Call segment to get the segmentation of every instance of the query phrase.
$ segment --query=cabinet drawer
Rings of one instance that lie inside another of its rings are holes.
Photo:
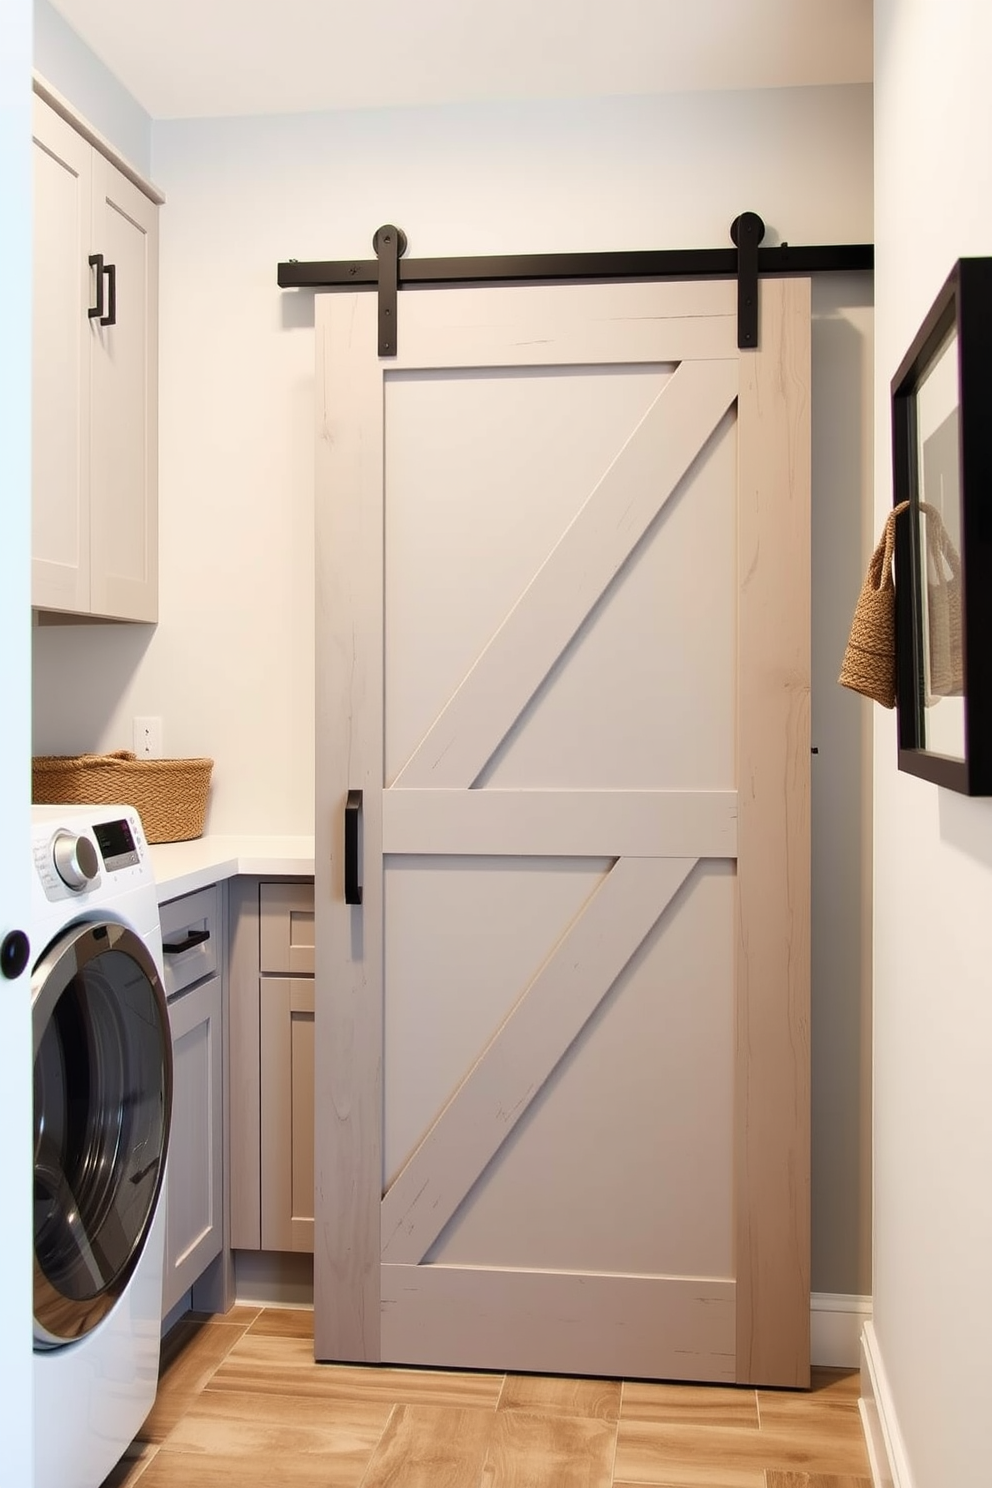
[[[263,883],[259,885],[260,931],[260,972],[281,975],[312,975],[314,971],[314,888],[312,882],[299,883]]]
[[[217,972],[221,929],[220,895],[216,885],[164,904],[160,910],[166,995],[171,998],[196,982]]]

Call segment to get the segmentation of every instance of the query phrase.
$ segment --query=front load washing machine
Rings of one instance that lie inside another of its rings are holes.
[[[34,1075],[34,1306],[35,1488],[98,1488],[138,1431],[155,1398],[159,1363],[165,1228],[163,1185],[171,1114],[172,1052],[162,970],[161,932],[154,878],[138,813],[127,806],[35,806],[32,813],[33,880],[31,918]]]

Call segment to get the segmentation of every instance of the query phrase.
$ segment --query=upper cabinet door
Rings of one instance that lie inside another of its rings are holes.
[[[91,145],[36,97],[34,101],[34,211],[32,423],[33,427],[32,604],[60,611],[89,611],[90,493],[90,382],[83,369],[88,366],[90,330],[86,312],[94,276],[88,262],[91,227]]]
[[[33,374],[33,605],[38,609],[104,618],[150,621],[157,620],[157,205],[43,101],[35,99],[34,369]]]
[[[104,257],[106,326],[94,318],[91,352],[92,383],[91,504],[91,610],[96,614],[152,621],[157,618],[157,303],[158,253],[156,206],[104,158],[93,153],[93,250]]]

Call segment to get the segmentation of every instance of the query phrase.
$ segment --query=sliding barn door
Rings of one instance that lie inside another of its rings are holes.
[[[401,294],[397,358],[377,357],[374,295],[318,295],[318,621],[315,1337],[317,1358],[792,1385],[808,1382],[809,488],[809,282],[782,279],[762,282],[760,350],[737,351],[734,283],[467,288]],[[353,869],[362,904],[345,903],[345,802],[362,791]]]

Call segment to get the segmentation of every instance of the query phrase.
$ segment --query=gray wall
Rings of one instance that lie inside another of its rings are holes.
[[[836,683],[853,612],[871,549],[873,275],[819,276],[813,285],[812,681],[812,790],[813,894],[812,911],[813,1287],[820,1292],[871,1294],[870,1160],[871,898],[870,829],[870,703]]]

